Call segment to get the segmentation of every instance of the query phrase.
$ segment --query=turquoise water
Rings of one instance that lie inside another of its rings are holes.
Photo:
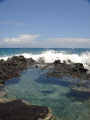
[[[43,71],[39,69],[30,68],[26,71],[23,71],[22,76],[18,78],[14,78],[6,82],[5,85],[4,84],[6,94],[5,97],[9,99],[21,99],[26,100],[33,104],[42,105],[52,108],[54,114],[57,118],[57,120],[90,120],[90,93],[85,93],[81,92],[73,91],[68,87],[74,84],[73,83],[71,80],[75,81],[75,79],[73,78],[65,77],[65,76],[61,78],[48,78],[42,75],[48,71]]]
[[[84,52],[90,52],[90,49],[88,48],[0,48],[0,56],[7,56],[19,54],[28,53],[36,54],[37,53],[42,53],[43,51],[47,51],[52,50],[56,51],[60,52],[58,51],[63,51],[73,54],[82,54]]]

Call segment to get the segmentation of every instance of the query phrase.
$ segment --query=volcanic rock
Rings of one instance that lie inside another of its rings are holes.
[[[13,77],[19,77],[20,75],[20,71],[21,71],[27,68],[27,66],[33,65],[35,62],[36,61],[31,58],[27,59],[23,57],[25,56],[19,55],[21,56],[13,56],[12,58],[8,58],[7,61],[4,61],[2,58],[0,61],[0,79],[5,81]],[[5,82],[0,81],[3,83]]]
[[[44,106],[30,105],[28,105],[24,103],[20,100],[15,100],[10,102],[4,103],[0,103],[0,120],[40,120],[38,119],[43,120],[43,119],[46,120],[52,120],[52,116],[53,117],[51,109],[48,108]]]
[[[60,60],[56,60],[55,59],[54,64],[60,64]]]

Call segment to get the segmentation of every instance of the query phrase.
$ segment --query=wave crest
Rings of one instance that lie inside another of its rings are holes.
[[[69,51],[69,53],[64,51],[60,51],[58,52],[53,50],[49,50],[47,51],[43,51],[42,53],[38,53],[36,54],[30,53],[16,54],[16,56],[22,55],[26,58],[32,58],[37,61],[43,60],[43,61],[47,63],[51,63],[55,61],[56,60],[60,60],[63,64],[63,61],[66,61],[68,64],[68,60],[69,60],[75,63],[80,62],[78,63],[83,63],[84,66],[88,66],[86,65],[90,66],[90,52],[86,52],[81,54],[82,55],[76,54],[71,54]],[[0,59],[2,59],[7,60],[10,56],[10,59],[13,55],[9,56],[0,57]]]

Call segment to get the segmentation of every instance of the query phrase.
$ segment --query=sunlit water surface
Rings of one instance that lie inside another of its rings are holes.
[[[56,116],[58,120],[90,120],[90,100],[89,93],[81,93],[73,91],[68,87],[72,84],[74,83],[66,81],[73,78],[64,77],[60,78],[47,78],[47,77],[42,75],[45,71],[39,70],[41,69],[37,69],[31,68],[33,69],[28,69],[28,70],[23,72],[21,77],[17,78],[14,78],[6,82],[5,87],[6,94],[6,98],[11,99],[21,99],[26,100],[33,104],[42,105],[50,107],[53,111],[54,115]]]

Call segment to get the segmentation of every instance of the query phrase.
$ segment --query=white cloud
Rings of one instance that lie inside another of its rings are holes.
[[[30,43],[34,43],[34,39],[40,37],[42,35],[34,35],[24,34],[22,35],[18,35],[18,37],[12,38],[5,38],[1,40],[1,43],[4,44],[25,44],[26,42],[26,44]]]
[[[70,48],[75,47],[73,48],[77,47],[75,48],[79,47],[78,48],[80,47],[84,48],[82,47],[87,47],[85,48],[90,47],[90,39],[80,38],[50,38],[48,39],[43,41],[42,46],[47,47],[45,46],[50,47],[54,47],[58,48],[56,47],[60,48],[60,47],[64,48],[65,47]]]
[[[0,44],[4,47],[40,47],[44,48],[43,47],[53,48],[57,47],[55,48],[73,48],[71,47],[76,48],[80,48],[78,47],[83,48],[88,47],[89,49],[90,45],[90,39],[80,38],[51,38],[42,40],[38,39],[40,40],[34,40],[37,38],[41,36],[42,35],[36,35],[25,34],[21,35],[18,35],[18,37],[12,38],[6,38],[2,39]]]
[[[50,38],[47,40],[51,41],[56,42],[54,41],[63,42],[90,42],[90,39],[80,38]]]

